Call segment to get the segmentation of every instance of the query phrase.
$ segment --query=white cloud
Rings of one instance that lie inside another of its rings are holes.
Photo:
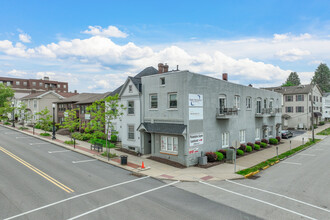
[[[289,34],[288,33],[286,34],[276,34],[272,35],[275,37],[273,37],[274,41],[278,41],[285,40],[289,38]]]
[[[310,51],[306,50],[302,50],[297,48],[294,48],[289,50],[283,51],[283,50],[276,52],[276,56],[277,56],[283,61],[294,61],[299,60],[303,58],[303,56],[306,56],[311,54]]]
[[[28,34],[24,33],[23,33],[19,34],[19,36],[20,41],[21,41],[25,43],[30,43],[31,42],[31,38]]]
[[[111,37],[122,38],[126,38],[128,35],[125,33],[119,30],[117,27],[113,26],[108,26],[107,28],[103,28],[99,26],[88,26],[89,30],[87,30],[83,31],[83,33],[92,35],[96,36]]]
[[[7,73],[7,74],[18,77],[21,77],[28,74],[27,72],[19,70],[14,69],[8,72]]]

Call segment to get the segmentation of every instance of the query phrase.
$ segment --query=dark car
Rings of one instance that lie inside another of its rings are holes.
[[[289,137],[293,137],[293,133],[291,131],[287,130],[282,130],[281,133],[282,138],[285,139],[285,138],[288,139]]]

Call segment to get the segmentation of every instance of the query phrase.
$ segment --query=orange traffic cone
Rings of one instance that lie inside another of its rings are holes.
[[[142,160],[142,164],[141,169],[145,169],[144,162]]]

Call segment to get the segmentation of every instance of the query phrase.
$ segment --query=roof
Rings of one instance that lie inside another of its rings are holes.
[[[107,93],[100,94],[96,94],[92,96],[88,97],[88,98],[77,102],[74,104],[87,104],[92,103],[99,100],[106,98],[111,92],[105,92]]]
[[[184,132],[187,126],[183,124],[179,124],[161,123],[141,123],[141,124],[138,129],[142,128],[146,130],[146,132],[151,133],[158,133],[167,134],[182,135]]]
[[[310,93],[312,86],[311,84],[306,84],[308,85],[289,86],[285,87],[279,86],[280,87],[275,87],[261,88],[264,89],[276,92],[281,93],[285,95],[290,94],[306,94]]]
[[[92,98],[96,95],[104,95],[101,93],[81,93],[70,97],[63,100],[61,100],[54,103],[76,103],[82,101],[86,101],[90,99],[94,99]],[[87,102],[90,103],[92,102]]]
[[[63,98],[66,96],[62,95],[66,93],[60,93],[50,90],[52,91],[47,91],[32,93],[28,95],[21,98],[21,100],[25,100],[30,99],[40,98],[44,95],[52,93],[56,96],[60,97],[58,98]]]
[[[133,77],[127,77],[130,78],[138,90],[141,92],[141,87],[139,87],[139,84],[141,84],[141,79],[142,77],[151,75],[158,74],[158,70],[151,66],[146,68],[139,73]],[[112,96],[119,94],[123,87],[126,82],[125,83],[116,89],[112,92],[109,94]]]
[[[65,92],[55,92],[58,94],[66,98],[74,96],[80,93]]]

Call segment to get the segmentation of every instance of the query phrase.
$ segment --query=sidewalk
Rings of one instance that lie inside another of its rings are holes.
[[[200,181],[232,179],[243,178],[243,176],[234,173],[234,164],[225,163],[209,168],[190,167],[182,169],[174,167],[148,159],[146,158],[150,155],[144,155],[140,157],[124,153],[115,149],[110,149],[110,153],[116,153],[118,156],[123,155],[128,155],[128,165],[121,165],[119,157],[108,160],[106,157],[102,156],[96,151],[90,149],[90,143],[83,141],[76,141],[76,146],[74,149],[73,145],[68,145],[63,142],[71,139],[68,136],[56,135],[56,140],[52,140],[51,136],[45,137],[38,135],[44,131],[35,128],[35,133],[34,137],[53,143],[57,145],[99,160],[127,170],[145,175],[151,176],[158,179],[164,179],[186,181]],[[276,156],[276,146],[272,147],[237,159],[236,171],[250,167],[255,165],[272,157]],[[291,147],[293,148],[301,146],[303,137],[305,144],[312,135],[311,131],[307,131],[306,133],[292,138],[288,140],[284,139],[281,140],[282,144],[278,145],[279,150],[279,154],[289,150],[291,140]],[[32,128],[22,131],[17,128],[21,127],[18,125],[14,128],[0,124],[10,129],[14,129],[26,134],[33,136]],[[330,123],[315,129],[315,134],[329,127],[330,127]],[[315,138],[323,139],[328,136],[321,136],[315,135]],[[140,169],[143,161],[146,169]]]

